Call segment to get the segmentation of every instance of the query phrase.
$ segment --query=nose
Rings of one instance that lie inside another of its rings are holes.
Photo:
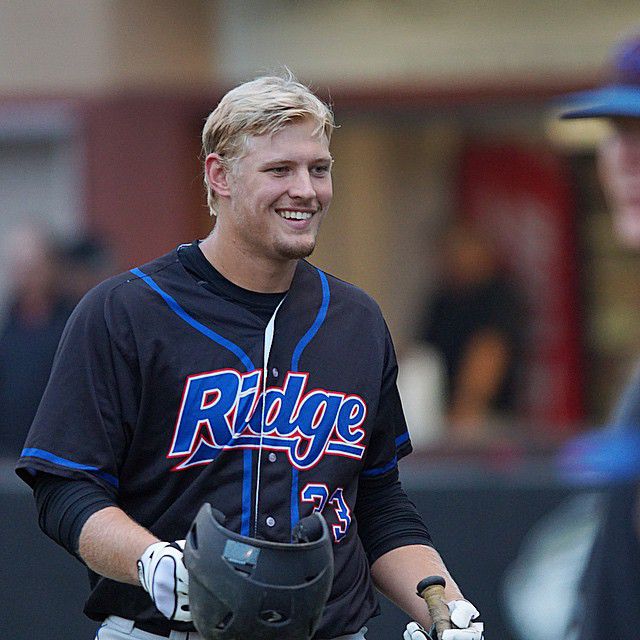
[[[307,169],[302,169],[294,173],[289,188],[289,194],[291,198],[306,200],[310,200],[316,198],[316,192],[311,175]]]

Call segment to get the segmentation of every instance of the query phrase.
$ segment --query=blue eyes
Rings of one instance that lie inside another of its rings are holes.
[[[317,165],[319,166],[312,167],[310,171],[311,174],[316,177],[323,177],[329,174],[331,169],[330,165]],[[287,166],[279,166],[271,168],[267,170],[275,175],[281,176],[287,175],[291,172],[291,168]]]

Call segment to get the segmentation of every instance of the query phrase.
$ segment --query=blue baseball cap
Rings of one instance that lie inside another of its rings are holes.
[[[560,114],[561,119],[568,119],[610,117],[640,117],[640,33],[622,41],[613,48],[608,83],[597,89],[570,94],[561,98],[561,107],[567,110]]]
[[[640,477],[640,427],[633,425],[629,426],[617,425],[594,430],[576,436],[560,447],[556,461],[557,469],[561,478],[572,484],[593,484],[637,481]]]

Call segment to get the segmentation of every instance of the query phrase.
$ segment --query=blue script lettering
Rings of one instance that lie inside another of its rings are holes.
[[[169,457],[185,458],[175,469],[181,469],[213,461],[224,448],[265,448],[287,452],[291,463],[298,468],[306,469],[316,464],[325,454],[338,455],[361,459],[366,448],[360,443],[366,434],[361,427],[367,415],[366,403],[359,396],[319,389],[314,389],[305,394],[308,377],[307,373],[288,372],[283,388],[273,387],[266,390],[263,413],[261,388],[262,376],[259,370],[244,374],[228,369],[191,376],[187,379]]]

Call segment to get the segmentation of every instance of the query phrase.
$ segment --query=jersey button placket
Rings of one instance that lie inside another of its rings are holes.
[[[267,526],[270,527],[271,527],[275,526],[276,522],[274,518],[272,516],[268,516],[265,521]]]

